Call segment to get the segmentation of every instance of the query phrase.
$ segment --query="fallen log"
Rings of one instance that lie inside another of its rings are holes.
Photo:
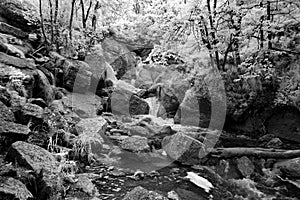
[[[209,155],[213,157],[224,158],[236,157],[249,156],[259,157],[266,158],[280,158],[284,159],[300,157],[300,150],[289,150],[275,149],[255,148],[250,148],[236,147],[234,148],[220,148],[212,149],[209,153]]]

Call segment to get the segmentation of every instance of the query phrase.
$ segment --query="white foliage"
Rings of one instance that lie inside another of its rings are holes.
[[[199,187],[203,188],[207,193],[209,192],[211,188],[214,188],[214,186],[206,179],[200,176],[193,172],[187,172],[188,175],[185,177],[187,178],[193,183]]]

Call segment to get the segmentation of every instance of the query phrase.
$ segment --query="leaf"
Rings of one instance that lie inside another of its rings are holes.
[[[209,193],[210,189],[215,187],[208,181],[208,180],[200,176],[193,172],[187,172],[188,175],[185,177],[187,178],[193,183],[199,187],[204,189],[205,191],[205,192]]]

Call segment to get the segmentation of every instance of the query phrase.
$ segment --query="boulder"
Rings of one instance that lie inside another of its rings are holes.
[[[24,167],[33,171],[38,174],[39,180],[39,185],[37,185],[37,193],[38,191],[37,198],[40,199],[44,199],[55,198],[60,191],[62,191],[62,182],[58,174],[59,171],[58,164],[55,158],[51,153],[44,149],[38,146],[20,141],[16,141],[18,142],[13,143],[9,149],[5,159],[10,162],[17,163],[19,167]]]
[[[80,137],[92,138],[92,139],[96,141],[91,144],[91,147],[92,153],[96,154],[100,153],[100,152],[102,148],[102,145],[104,142],[102,135],[103,136],[106,130],[107,125],[107,121],[105,119],[101,117],[96,117],[98,118],[91,118],[83,119],[78,123],[76,124],[75,128]]]
[[[147,102],[136,95],[134,94],[138,91],[135,91],[128,86],[128,88],[122,87],[117,87],[113,92],[111,95],[111,107],[113,114],[122,115],[138,115],[149,114],[149,106]]]
[[[28,103],[34,104],[39,106],[44,109],[45,108],[47,107],[47,103],[41,98],[30,98],[29,100],[28,98]]]
[[[7,121],[14,122],[15,120],[15,118],[13,112],[4,104],[0,101],[0,121]]]
[[[23,59],[8,55],[2,52],[0,52],[0,63],[10,66],[17,67],[15,68],[22,69],[36,69],[36,66],[32,60],[27,59]]]
[[[178,100],[178,99],[174,93],[171,88],[163,87],[160,90],[160,94],[159,99],[162,105],[158,112],[158,117],[162,117],[173,118],[175,115],[179,107],[180,103]]]
[[[291,159],[279,162],[275,164],[275,167],[280,169],[286,176],[293,178],[300,178],[300,158],[294,158],[296,159]]]
[[[124,200],[167,200],[167,198],[153,191],[150,191],[140,186],[138,186],[131,191],[127,193],[123,199]]]
[[[38,173],[43,169],[43,171],[50,172],[54,172],[58,170],[58,164],[52,154],[46,150],[38,146],[30,144],[25,142],[20,141],[16,141],[18,142],[13,143],[8,152],[6,156],[6,160],[9,161],[13,162],[17,162],[19,166],[25,167]]]
[[[63,67],[64,75],[64,87],[70,91],[76,92],[79,93],[85,93],[89,90],[91,83],[92,73],[90,70],[89,72],[90,68],[86,63],[81,61],[77,61],[65,60],[62,67]]]
[[[21,182],[20,181],[13,178],[4,178],[0,177],[0,197],[1,199],[10,200],[26,200],[33,199],[33,195],[29,192],[25,185]]]
[[[7,88],[0,85],[0,101],[6,105],[6,106],[10,106],[10,100],[11,96],[9,92],[8,93]]]
[[[102,99],[96,95],[92,93],[87,92],[86,94],[74,93],[69,93],[60,100],[66,107],[70,109],[74,112],[79,116],[83,118],[92,118],[97,117],[98,110],[102,110]]]
[[[255,167],[251,160],[248,157],[244,156],[245,157],[238,158],[237,161],[237,167],[240,172],[241,173],[243,177],[248,178],[253,174]]]
[[[5,136],[17,139],[21,139],[25,137],[30,133],[30,129],[27,126],[7,121],[0,121],[0,134],[1,136]]]
[[[17,27],[27,32],[30,32],[37,29],[38,27],[39,18],[38,14],[37,9],[32,3],[32,1],[28,0],[2,0],[0,4],[0,9],[1,17],[5,19],[10,25]]]
[[[38,119],[42,119],[43,117],[44,109],[39,106],[35,104],[27,103],[26,103],[22,109],[22,116],[27,119],[32,118]]]
[[[150,148],[148,144],[148,139],[146,137],[136,136],[131,136],[133,137],[128,137],[122,140],[120,146],[123,150],[136,153],[147,152],[151,151],[150,150]]]
[[[19,94],[15,91],[11,91],[9,92],[11,97],[10,102],[10,107],[11,111],[15,113],[22,110],[23,106],[24,107],[26,103],[26,98],[24,97],[19,96]]]
[[[95,118],[91,118],[83,119],[77,124],[76,125],[76,129],[77,129],[79,134],[84,134],[99,135],[105,132],[106,130],[107,125],[107,121],[103,118],[102,117],[99,117]]]
[[[168,156],[174,160],[176,160],[184,164],[191,165],[199,164],[201,160],[206,154],[206,152],[205,145],[193,138],[184,134],[185,133],[177,133],[174,135],[165,137],[162,141],[162,147],[168,155]]]
[[[90,196],[93,196],[97,194],[98,192],[97,188],[96,187],[92,182],[89,177],[88,174],[79,174],[77,175],[77,179],[78,181],[74,184],[74,188],[77,189],[81,190],[82,191]]]
[[[103,55],[106,61],[107,62],[111,65],[116,73],[117,78],[119,79],[128,71],[135,67],[136,63],[135,57],[133,53],[132,52],[128,50],[126,46],[111,38],[106,38],[101,43],[103,51]]]
[[[33,90],[33,96],[36,98],[41,98],[47,103],[49,103],[54,100],[55,95],[54,90],[45,74],[40,70],[35,70],[34,76],[35,80],[35,87]]]
[[[3,33],[15,36],[16,37],[21,38],[23,39],[28,37],[28,34],[22,31],[22,30],[8,24],[3,22],[0,22],[0,32]],[[0,9],[1,11],[1,6]]]

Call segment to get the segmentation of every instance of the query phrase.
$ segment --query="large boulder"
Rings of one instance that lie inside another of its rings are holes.
[[[13,178],[1,178],[0,176],[0,197],[1,199],[10,200],[26,200],[33,199],[33,195],[29,192],[25,185],[21,182],[20,181]]]
[[[177,133],[177,134],[170,136],[165,137],[162,141],[162,147],[168,155],[171,158],[180,162],[181,163],[190,165],[194,165],[198,164],[206,153],[205,145],[199,141],[183,133]]]
[[[138,90],[129,84],[126,83],[122,81],[120,81],[116,84],[116,88],[111,95],[111,107],[112,111],[114,114],[125,115],[138,115],[149,114],[149,106],[147,102],[136,95],[136,93],[140,90]]]
[[[122,78],[125,73],[135,67],[136,63],[134,53],[128,50],[126,46],[111,38],[105,38],[105,39],[102,43],[103,55],[107,63],[111,64],[111,65],[116,73],[116,75],[118,79]]]
[[[33,96],[36,98],[42,98],[47,103],[49,103],[54,100],[55,94],[54,95],[54,90],[45,74],[40,70],[36,70],[34,74],[35,82],[35,87],[33,90]]]
[[[3,22],[0,22],[0,32],[3,33],[15,36],[16,37],[24,39],[24,38],[28,37],[28,34],[19,29],[15,27],[10,25]],[[1,11],[1,7],[0,9]]]
[[[77,61],[65,60],[62,66],[64,73],[63,83],[65,88],[71,91],[79,93],[85,93],[89,90],[91,83],[92,73],[90,70],[89,72],[90,68],[86,63],[81,61]]]
[[[13,143],[8,152],[5,158],[8,161],[19,164],[17,165],[34,171],[39,177],[39,185],[37,185],[37,198],[44,200],[51,198],[55,199],[58,194],[62,189],[62,182],[59,176],[59,169],[58,164],[55,158],[51,153],[44,149],[38,146],[24,142],[20,141]]]
[[[43,119],[44,109],[37,105],[36,104],[26,103],[22,109],[22,119],[18,119],[21,121],[26,124],[27,123],[31,120],[30,119]]]
[[[27,126],[6,121],[0,121],[0,135],[3,136],[7,136],[9,137],[21,139],[25,137],[30,133],[30,129]]]
[[[19,69],[36,69],[36,66],[32,60],[27,59],[23,59],[16,57],[8,55],[2,52],[0,52],[0,63],[10,66],[11,66],[15,67]]]
[[[54,172],[58,170],[58,166],[56,160],[52,154],[46,150],[38,146],[27,143],[25,142],[19,141],[14,143],[13,143],[8,152],[6,156],[6,160],[9,161],[13,162],[17,162],[19,166],[25,167],[38,173],[43,169],[45,171],[50,172]]]
[[[93,93],[87,92],[86,94],[74,93],[69,93],[64,97],[60,100],[63,104],[65,106],[70,109],[78,115],[79,117],[84,118],[92,118],[97,117],[97,113],[101,110],[102,110],[102,99]]]
[[[31,32],[32,30],[36,30],[38,27],[39,18],[38,14],[37,9],[36,7],[32,5],[32,1],[26,0],[4,0],[0,2],[0,11],[2,19],[11,25],[19,28],[27,32]]]
[[[140,186],[138,186],[131,191],[127,193],[123,199],[124,200],[167,200],[167,198],[153,191],[150,191]]]

